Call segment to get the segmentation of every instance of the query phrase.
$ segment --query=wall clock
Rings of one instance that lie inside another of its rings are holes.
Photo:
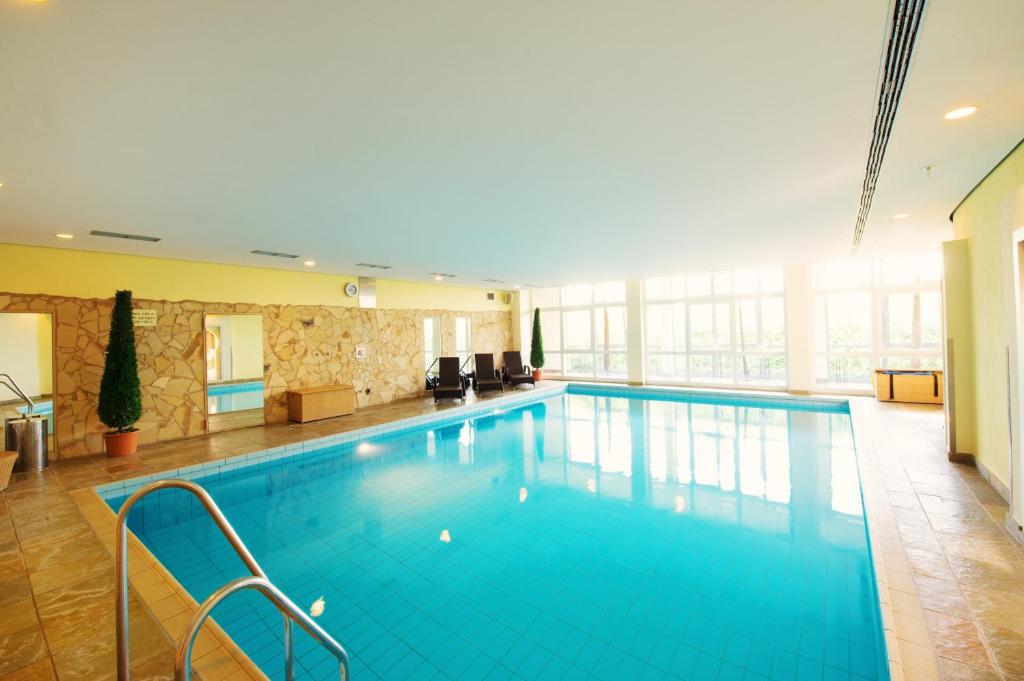
[[[346,294],[350,297],[355,297],[358,293],[358,287],[356,283],[352,282],[348,282],[345,286],[344,290]]]

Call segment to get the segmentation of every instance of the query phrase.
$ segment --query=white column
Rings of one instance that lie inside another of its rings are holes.
[[[643,385],[645,381],[644,343],[643,332],[643,289],[642,280],[638,279],[626,280],[627,372],[627,382],[632,385]]]
[[[788,389],[790,393],[805,394],[811,392],[814,386],[814,362],[813,299],[811,273],[811,266],[807,264],[787,265],[784,270],[786,319],[787,369]]]

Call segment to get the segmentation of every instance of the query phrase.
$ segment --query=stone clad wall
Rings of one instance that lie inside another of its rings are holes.
[[[237,304],[135,299],[135,307],[157,310],[157,327],[135,329],[144,414],[139,422],[140,442],[147,443],[200,435],[206,431],[203,320],[205,314],[255,313],[263,315],[265,410],[267,423],[286,421],[286,389],[333,383],[353,383],[360,407],[423,394],[423,319],[429,315],[441,319],[443,353],[454,354],[454,317],[471,316],[473,350],[494,352],[500,366],[500,353],[512,346],[511,314],[507,312],[456,312],[445,310],[362,309],[341,307]],[[113,299],[104,300],[0,293],[0,312],[42,312],[54,315],[56,384],[54,388],[57,458],[75,457],[102,451],[103,426],[95,415]],[[355,347],[366,347],[367,359],[355,360]]]

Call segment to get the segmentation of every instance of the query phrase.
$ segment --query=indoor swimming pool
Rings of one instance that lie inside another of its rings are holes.
[[[849,414],[845,402],[780,400],[572,385],[567,391],[469,417],[441,414],[438,421],[240,467],[227,466],[190,477],[207,488],[270,577],[294,601],[306,607],[322,596],[326,606],[318,622],[350,651],[353,679],[661,679],[883,680],[889,678]],[[164,490],[149,496],[133,510],[128,526],[199,602],[228,580],[245,574],[245,568],[196,502],[178,490]],[[280,614],[256,594],[244,594],[218,608],[215,619],[271,678],[283,678]],[[297,676],[308,679],[337,679],[334,660],[300,631],[296,636]],[[126,497],[108,489],[100,492],[115,511]]]

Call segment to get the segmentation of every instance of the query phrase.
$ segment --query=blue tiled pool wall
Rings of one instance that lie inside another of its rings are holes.
[[[769,408],[779,408],[791,411],[807,411],[841,413],[849,413],[848,401],[841,398],[807,397],[737,391],[726,392],[670,387],[642,386],[627,386],[619,384],[579,383],[569,383],[567,389],[569,393],[611,397],[619,397],[648,400],[673,401],[684,401],[694,403]]]
[[[399,436],[403,431],[416,429],[426,425],[440,426],[447,424],[462,423],[477,416],[513,408],[566,392],[566,383],[529,390],[518,390],[501,398],[481,403],[394,421],[304,441],[216,461],[168,470],[157,473],[100,485],[95,488],[100,497],[107,500],[126,496],[151,482],[172,477],[193,480],[226,474],[253,465],[272,464],[276,466],[293,465],[296,461],[313,456],[319,457],[325,449],[370,438]]]
[[[628,386],[608,384],[557,383],[549,386],[514,391],[499,398],[459,408],[407,418],[329,436],[322,437],[202,464],[178,468],[98,486],[96,490],[103,499],[125,496],[151,482],[173,476],[192,480],[237,469],[249,465],[314,454],[328,447],[416,428],[429,424],[460,423],[475,416],[534,402],[562,393],[664,401],[782,409],[793,411],[849,413],[848,401],[841,399],[793,397],[782,395],[753,395],[673,388]]]

